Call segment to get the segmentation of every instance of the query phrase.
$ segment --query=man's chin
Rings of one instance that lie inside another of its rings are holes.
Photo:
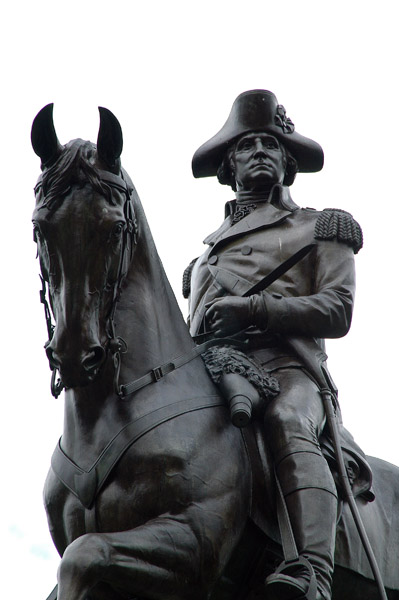
[[[270,191],[271,189],[277,182],[275,179],[265,175],[266,174],[259,174],[259,176],[253,178],[247,185],[245,189],[249,191],[266,192]]]

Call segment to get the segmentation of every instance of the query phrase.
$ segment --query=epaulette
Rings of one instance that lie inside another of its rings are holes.
[[[191,289],[191,276],[192,270],[196,261],[199,259],[197,258],[193,260],[192,260],[189,265],[185,270],[183,274],[182,286],[182,290],[183,296],[186,300],[189,297]]]
[[[314,235],[315,239],[324,240],[336,240],[344,243],[353,248],[356,255],[363,245],[363,237],[362,230],[360,226],[350,213],[343,210],[328,208],[323,210],[316,222],[315,226]]]

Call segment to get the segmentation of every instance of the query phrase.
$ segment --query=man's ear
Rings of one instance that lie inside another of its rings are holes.
[[[230,180],[230,184],[233,191],[236,192],[237,190],[236,171],[236,167],[234,157],[234,153],[232,150],[229,152],[228,161],[229,168],[231,175]]]
[[[231,171],[232,174],[235,175],[235,165],[234,154],[233,152],[229,152],[228,161],[229,167]]]

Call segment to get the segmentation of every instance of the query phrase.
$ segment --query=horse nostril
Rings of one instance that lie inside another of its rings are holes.
[[[92,371],[99,367],[102,363],[105,357],[105,350],[100,346],[93,346],[83,359],[82,364],[83,368],[87,371]]]
[[[51,347],[52,346],[48,346],[46,347],[45,348],[46,354],[50,364],[53,368],[59,369],[60,365],[60,362],[57,355]]]

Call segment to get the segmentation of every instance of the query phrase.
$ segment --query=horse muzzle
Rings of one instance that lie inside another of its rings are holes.
[[[99,344],[94,344],[89,346],[87,350],[63,351],[52,340],[45,348],[46,352],[51,368],[59,371],[63,383],[67,388],[84,387],[93,381],[97,376],[106,358],[106,350]]]

